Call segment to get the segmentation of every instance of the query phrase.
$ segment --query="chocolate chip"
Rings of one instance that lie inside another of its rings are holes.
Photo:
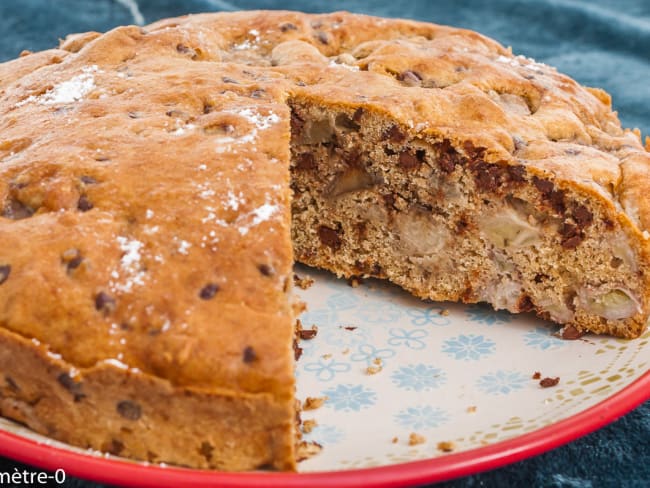
[[[2,285],[8,278],[11,272],[12,267],[8,264],[3,264],[5,265],[0,265],[0,285]]]
[[[212,112],[214,110],[214,106],[211,104],[207,102],[204,102],[203,107],[203,114],[208,114]]]
[[[462,164],[463,161],[461,156],[451,144],[447,139],[435,144],[434,146],[438,154],[437,162],[443,172],[448,174],[453,172],[456,166]]]
[[[249,346],[245,347],[242,354],[242,358],[243,362],[249,364],[253,362],[257,359],[257,356],[252,346]]]
[[[401,73],[397,76],[397,79],[402,82],[407,86],[418,86],[422,83],[422,78],[416,71],[408,70]]]
[[[359,122],[361,121],[364,111],[362,107],[360,107],[355,110],[355,111],[352,118],[354,122],[360,123]]]
[[[258,269],[262,275],[267,276],[271,276],[275,273],[274,272],[273,268],[267,264],[260,264],[259,266],[258,264]]]
[[[205,441],[203,441],[198,451],[208,462],[211,461],[214,449],[214,448],[209,442]]]
[[[391,193],[390,194],[386,194],[382,195],[382,199],[387,207],[391,207],[391,209],[394,208],[395,200],[395,195]]]
[[[318,168],[313,154],[308,152],[304,153],[300,153],[295,159],[295,168],[298,170],[312,170]]]
[[[546,388],[555,386],[559,383],[560,379],[559,377],[552,378],[548,377],[542,379],[539,383],[542,388]]]
[[[584,332],[578,329],[572,325],[565,325],[560,331],[558,335],[561,339],[568,340],[576,340],[580,338],[584,335]]]
[[[392,125],[390,128],[383,132],[382,136],[382,140],[387,140],[394,143],[399,143],[403,142],[406,138],[406,134],[402,131],[398,125]]]
[[[554,186],[551,181],[534,176],[532,181],[534,186],[544,195],[550,194],[553,190]]]
[[[95,306],[96,310],[101,311],[106,315],[114,311],[116,307],[116,303],[115,299],[106,293],[102,291],[96,295],[95,300]]]
[[[570,223],[565,222],[558,230],[559,234],[563,237],[561,244],[563,248],[568,249],[573,249],[577,247],[583,240],[584,236],[580,231],[577,226]]]
[[[564,213],[566,208],[565,203],[565,190],[553,190],[547,197],[552,207],[556,212],[560,214]]]
[[[294,358],[295,361],[298,361],[302,354],[303,350],[298,344],[297,339],[294,338],[293,342]]]
[[[302,329],[297,332],[301,340],[310,340],[316,337],[317,333],[317,329]]]
[[[204,300],[209,300],[213,298],[220,289],[219,285],[215,283],[209,283],[200,290],[199,297]]]
[[[578,205],[573,212],[573,218],[580,228],[584,228],[589,226],[593,221],[593,215],[586,207],[582,205]]]
[[[316,37],[320,43],[325,44],[323,45],[328,45],[330,41],[329,36],[326,32],[320,31],[316,33]]]
[[[535,309],[535,307],[533,302],[530,296],[526,295],[521,295],[523,296],[520,296],[517,304],[517,308],[519,312],[529,312]]]
[[[61,257],[62,263],[66,265],[67,271],[69,272],[77,268],[83,262],[83,258],[80,253],[78,249],[71,248],[63,252]]]
[[[489,192],[493,191],[501,184],[501,176],[503,172],[503,168],[497,165],[484,163],[480,162],[474,168],[476,185],[479,190]]]
[[[417,169],[421,165],[421,161],[419,160],[417,156],[408,150],[404,150],[399,154],[398,161],[399,166],[408,171],[409,170]]]
[[[5,204],[2,214],[3,217],[14,220],[19,220],[31,217],[34,214],[35,210],[18,200],[14,198],[10,198]]]
[[[286,22],[280,25],[280,30],[283,32],[287,32],[291,30],[297,30],[297,26],[294,24],[290,22]]]
[[[541,373],[539,371],[535,371],[532,377],[532,379],[538,380],[541,379]]]
[[[119,415],[128,420],[132,420],[133,421],[138,420],[141,416],[141,409],[140,405],[132,401],[128,400],[124,400],[117,403],[116,408]]]
[[[470,221],[469,223],[468,218],[466,215],[462,215],[457,221],[455,226],[457,234],[463,234],[470,226]]]
[[[80,178],[80,181],[84,184],[86,185],[95,184],[97,183],[97,181],[94,177],[86,175],[82,175]]]
[[[67,390],[74,395],[73,396],[74,402],[78,402],[87,396],[82,392],[82,383],[74,380],[69,374],[64,372],[60,374],[57,378],[58,383]]]
[[[67,264],[67,270],[70,271],[74,270],[74,269],[78,268],[83,261],[83,257],[82,256],[78,256],[70,260]]]
[[[302,131],[303,128],[305,123],[304,119],[299,116],[296,112],[297,111],[292,110],[290,122],[291,128],[292,133],[296,134]]]
[[[7,384],[11,389],[15,391],[19,391],[20,389],[15,381],[9,376],[5,376],[5,380]]]
[[[169,110],[165,113],[167,117],[181,118],[185,118],[189,115],[187,113],[177,109],[171,109],[173,110]]]
[[[515,165],[513,166],[507,166],[507,170],[510,180],[516,182],[525,182],[525,168],[520,165]]]
[[[563,248],[568,249],[574,249],[581,243],[583,239],[580,235],[576,235],[571,237],[564,240],[563,240],[561,244]]]
[[[104,445],[102,450],[109,453],[117,456],[118,455],[122,452],[125,446],[122,442],[116,439],[112,439],[109,443]]]
[[[322,244],[336,251],[336,250],[340,249],[342,243],[337,230],[327,226],[322,225],[319,226],[317,231]]]
[[[82,194],[79,198],[77,205],[78,210],[85,212],[90,210],[94,207],[92,203],[85,194]]]

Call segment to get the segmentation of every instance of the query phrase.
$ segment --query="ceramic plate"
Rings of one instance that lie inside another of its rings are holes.
[[[328,397],[321,408],[303,412],[302,419],[316,422],[304,439],[323,445],[322,452],[300,464],[299,474],[252,473],[236,474],[189,470],[130,462],[77,449],[45,439],[9,421],[0,420],[0,453],[50,469],[63,468],[70,474],[113,483],[173,486],[181,480],[196,484],[267,485],[362,485],[388,486],[439,480],[494,467],[547,450],[586,433],[618,417],[650,396],[648,341],[650,333],[631,341],[588,335],[572,342],[555,337],[558,327],[529,315],[513,315],[481,305],[462,305],[421,301],[389,284],[370,279],[355,288],[329,274],[298,266],[297,274],[316,280],[310,288],[296,291],[309,307],[301,317],[303,328],[319,327],[315,339],[300,341],[303,353],[297,367],[298,397]],[[543,381],[557,385],[541,387]]]

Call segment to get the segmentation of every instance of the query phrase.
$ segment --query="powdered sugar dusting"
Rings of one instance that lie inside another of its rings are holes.
[[[96,88],[94,74],[99,72],[97,65],[93,65],[82,69],[82,73],[66,81],[61,82],[40,96],[31,96],[24,100],[16,104],[16,106],[21,106],[27,103],[34,102],[43,105],[50,105],[71,103],[81,101],[85,96]]]
[[[241,225],[237,229],[242,236],[247,234],[251,228],[256,226],[268,220],[279,210],[279,206],[275,204],[271,204],[267,202],[249,213],[237,219],[239,221],[244,221],[252,217],[251,221],[247,224]]]
[[[189,255],[188,251],[192,244],[187,241],[183,240],[181,240],[178,247],[178,253],[185,255]]]
[[[258,136],[259,131],[268,129],[274,124],[278,123],[280,119],[278,115],[271,111],[266,115],[262,115],[254,107],[246,107],[236,110],[226,110],[225,113],[229,113],[237,115],[247,120],[251,124],[255,126],[249,133],[239,137],[227,136],[223,136],[216,139],[218,146],[216,150],[218,153],[233,152],[232,144],[243,144],[255,142]],[[250,148],[254,152],[258,149],[254,146]]]
[[[514,67],[521,67],[532,70],[540,74],[544,74],[544,69],[549,70],[556,70],[552,67],[543,63],[538,62],[532,58],[521,55],[511,57],[500,55],[494,60],[499,63],[508,64]]]
[[[259,31],[255,29],[251,29],[248,33],[249,38],[245,39],[242,43],[236,44],[232,46],[232,50],[238,51],[241,50],[246,50],[254,48],[259,43],[260,39],[260,35]]]
[[[129,368],[127,365],[120,361],[116,359],[108,358],[110,359],[104,359],[102,362],[106,364],[109,364],[123,370],[128,370]]]
[[[114,280],[118,280],[123,274],[126,278],[124,282],[111,281],[109,284],[112,289],[123,292],[131,292],[134,285],[143,285],[145,274],[141,269],[141,250],[143,247],[143,243],[135,239],[129,239],[123,236],[118,236],[117,241],[123,253],[120,263],[120,271],[116,270],[112,271],[111,276]]]
[[[333,59],[329,61],[328,65],[329,67],[342,68],[346,69],[350,71],[356,72],[360,71],[359,67],[355,65],[351,65],[343,63],[338,63],[334,60]]]
[[[240,204],[245,203],[245,199],[243,198],[243,194],[239,191],[239,195],[235,195],[233,191],[229,190],[226,198],[224,202],[224,207],[227,209],[238,210]]]

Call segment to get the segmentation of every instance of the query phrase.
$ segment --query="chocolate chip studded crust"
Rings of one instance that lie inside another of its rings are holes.
[[[485,302],[513,311],[530,311],[580,330],[634,338],[642,332],[648,313],[648,232],[650,210],[645,196],[650,158],[634,132],[622,130],[605,92],[581,86],[547,66],[510,53],[495,42],[473,32],[436,25],[339,13],[313,16],[290,12],[250,12],[199,15],[161,21],[146,28],[123,27],[104,34],[91,33],[68,37],[58,49],[27,55],[0,66],[0,375],[0,412],[42,433],[69,443],[139,459],[226,470],[295,469],[295,412],[292,345],[295,315],[290,303],[292,248],[297,260],[347,276],[385,277],[423,298]]]

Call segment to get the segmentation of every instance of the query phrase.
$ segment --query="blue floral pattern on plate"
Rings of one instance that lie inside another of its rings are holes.
[[[443,308],[435,306],[436,307],[429,307],[425,309],[413,308],[406,311],[407,315],[411,317],[411,324],[418,326],[432,325],[435,326],[445,326],[451,323],[450,319],[446,316],[442,315],[443,311]]]
[[[327,397],[327,404],[336,410],[349,411],[357,411],[372,406],[377,400],[377,396],[376,392],[361,385],[350,385],[340,384],[335,387],[325,390],[322,394]]]
[[[318,361],[305,364],[304,370],[315,374],[319,381],[329,381],[335,378],[336,374],[350,371],[351,367],[349,363],[343,362],[339,362],[332,358],[326,359],[321,357]]]
[[[394,346],[401,346],[403,345],[411,349],[424,349],[426,345],[424,340],[428,335],[427,331],[419,329],[409,330],[402,328],[394,328],[389,330],[390,337],[387,343]]]
[[[563,347],[568,342],[554,335],[556,331],[549,327],[539,326],[528,332],[524,336],[525,345],[537,348],[541,350],[546,350]]]
[[[479,360],[481,357],[495,353],[495,343],[490,339],[486,338],[482,335],[476,335],[472,334],[466,335],[461,335],[448,339],[444,342],[442,351],[448,354],[455,359],[462,360]]]
[[[358,347],[357,352],[352,354],[349,358],[353,361],[364,361],[370,366],[376,359],[385,360],[392,357],[396,354],[395,350],[387,348],[377,349],[373,344],[363,344]]]
[[[443,409],[429,405],[415,406],[406,408],[395,415],[395,420],[402,426],[408,429],[415,430],[422,430],[437,427],[448,421],[448,415]]]
[[[512,321],[512,314],[503,310],[494,310],[489,305],[482,303],[477,304],[468,305],[466,312],[469,320],[478,323],[490,326],[507,323]]]
[[[622,349],[636,350],[634,341],[620,343],[613,339],[597,337],[582,341],[565,341],[553,336],[553,327],[529,314],[518,315],[494,310],[484,304],[465,305],[422,301],[389,284],[369,279],[356,289],[329,274],[304,268],[297,271],[300,276],[311,275],[316,281],[310,289],[297,291],[309,308],[301,318],[304,327],[318,326],[318,335],[310,341],[301,341],[303,355],[297,364],[297,393],[299,398],[328,396],[321,409],[302,411],[302,419],[316,419],[317,425],[303,438],[323,444],[322,452],[299,465],[299,471],[337,470],[388,464],[443,455],[436,447],[438,441],[453,441],[457,453],[518,436],[580,412],[604,398],[614,387],[601,372],[604,368],[619,373],[624,384],[629,384],[639,374],[626,376],[631,364],[638,368],[648,359],[635,359]],[[537,370],[550,377],[561,376],[560,384],[552,388],[542,388],[533,376]],[[422,445],[408,446],[408,439],[411,432],[422,432],[426,440]],[[582,384],[586,371],[597,373],[589,379],[604,378],[599,382]],[[574,393],[582,388],[584,396]]]
[[[506,395],[523,388],[526,384],[530,382],[530,376],[527,376],[518,371],[512,371],[501,370],[484,375],[479,378],[476,384],[479,390],[492,395]]]
[[[402,366],[393,372],[391,376],[392,381],[396,386],[407,390],[422,391],[427,391],[439,387],[446,382],[446,375],[443,370],[430,365],[422,364]]]

